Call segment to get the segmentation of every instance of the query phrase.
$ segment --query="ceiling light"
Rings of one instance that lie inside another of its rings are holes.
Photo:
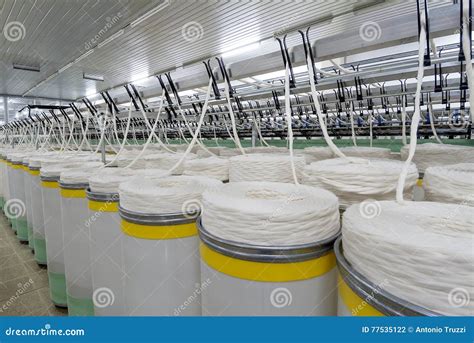
[[[99,81],[103,82],[104,81],[104,77],[103,75],[99,75],[93,74],[83,73],[83,79],[91,80],[95,81]]]
[[[40,67],[38,66],[31,66],[19,64],[13,63],[13,69],[23,70],[27,71],[40,72]]]
[[[165,0],[165,1],[156,7],[146,13],[130,23],[130,27],[133,28],[137,25],[149,18],[168,6],[170,3],[170,1],[169,0]]]
[[[225,58],[243,54],[244,53],[254,50],[258,49],[260,46],[260,42],[256,42],[248,45],[242,46],[238,48],[225,51],[220,55],[224,58]]]

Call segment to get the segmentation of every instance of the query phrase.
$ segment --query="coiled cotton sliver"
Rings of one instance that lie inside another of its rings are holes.
[[[167,171],[163,170],[147,169],[139,170],[120,168],[105,168],[100,170],[89,178],[89,184],[91,191],[101,193],[107,193],[109,194],[118,193],[119,185],[135,177],[155,178],[168,176]]]
[[[404,162],[384,159],[375,159],[369,160],[354,158],[349,159],[336,158],[313,163],[305,168],[302,183],[323,188],[333,192],[339,199],[341,207],[346,207],[355,203],[358,203],[370,198],[378,200],[386,200],[395,199],[396,188],[399,175]],[[415,165],[411,164],[407,177],[405,188],[405,192],[410,192],[416,183],[418,177],[418,173]]]
[[[290,156],[288,156],[277,154],[251,154],[247,155],[243,155],[229,158],[230,163],[229,168],[229,182],[252,181],[260,181],[283,182],[292,183],[294,182],[290,162]],[[295,167],[298,178],[301,176],[301,173],[305,165],[305,161],[303,157],[294,156]]]
[[[302,154],[305,158],[307,164],[318,161],[329,159],[335,157],[333,152],[332,151],[329,147],[306,147],[308,148],[304,148]]]
[[[202,192],[207,189],[219,186],[221,182],[217,180],[209,178],[196,176],[172,176],[156,179],[145,179],[137,177],[132,180],[120,184],[119,188],[120,206],[125,209],[133,212],[149,214],[182,213],[190,212],[200,205]]]
[[[431,166],[435,166],[448,165],[460,163],[474,163],[474,147],[456,145],[429,143],[425,143],[417,146],[413,161],[417,166],[421,174],[424,173],[427,168]],[[407,156],[408,156],[409,146],[403,146],[401,149],[401,156],[402,160],[406,160]]]
[[[238,182],[222,185],[221,187],[206,191],[203,195],[203,206],[202,223],[205,229],[215,236],[231,241],[255,245],[276,246],[287,246],[317,242],[335,235],[339,230],[339,214],[337,198],[331,193],[322,189],[307,186],[270,182]]]
[[[472,245],[474,230],[474,209],[467,206],[429,202],[412,202],[403,205],[390,201],[352,205],[344,214],[342,231],[344,255],[353,267],[375,285],[383,286],[384,290],[402,299],[444,315],[474,315],[474,252]],[[369,206],[376,209],[376,211],[370,211]]]
[[[184,169],[184,175],[206,176],[220,180],[225,181],[229,179],[229,161],[226,159],[215,157],[209,157],[209,158],[189,160],[185,162]]]
[[[99,171],[99,168],[103,166],[103,163],[97,162],[91,162],[87,163],[83,163],[80,167],[69,168],[61,172],[60,177],[60,182],[64,184],[87,184],[90,177],[91,176]]]
[[[423,183],[423,187],[425,191],[425,199],[428,201],[435,201],[439,202],[463,204],[465,205],[474,206],[474,163],[460,163],[462,164],[449,165],[445,166],[429,167],[425,171]]]
[[[185,153],[178,153],[174,154],[168,153],[159,153],[157,154],[153,154],[149,155],[144,158],[146,168],[156,168],[164,170],[168,170],[177,164]],[[172,172],[173,175],[181,175],[184,171],[184,163],[188,160],[192,160],[197,158],[197,155],[189,153],[183,161],[183,162],[178,165]]]
[[[387,159],[391,158],[391,150],[387,148],[371,147],[366,147],[352,146],[350,147],[345,147],[340,149],[346,156],[350,157],[373,158],[377,158],[381,159],[385,158]]]
[[[60,177],[61,173],[64,171],[75,168],[78,169],[86,167],[89,168],[98,168],[104,165],[100,162],[90,162],[86,163],[82,162],[75,162],[59,160],[53,162],[50,160],[48,165],[41,168],[40,173],[41,177]]]

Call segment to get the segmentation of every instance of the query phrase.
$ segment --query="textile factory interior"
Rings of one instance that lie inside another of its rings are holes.
[[[397,316],[470,317],[474,315],[474,192],[472,1],[464,0],[69,0],[0,0],[0,305],[0,316],[139,317],[185,316],[230,317],[276,316],[317,317]]]

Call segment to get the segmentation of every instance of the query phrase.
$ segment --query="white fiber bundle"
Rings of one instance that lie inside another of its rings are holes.
[[[60,177],[61,172],[69,169],[78,168],[84,167],[84,164],[93,168],[97,168],[104,165],[100,162],[91,162],[83,163],[85,162],[80,162],[62,161],[58,160],[54,163],[50,163],[49,165],[42,167],[40,171],[40,175],[44,177]]]
[[[207,176],[208,177],[217,179],[221,181],[225,181],[229,179],[229,162],[227,159],[216,157],[207,157],[209,158],[197,159],[189,160],[185,161],[184,167],[184,171],[183,175]]]
[[[200,147],[196,152],[196,155],[199,157],[206,157],[219,156],[221,148],[219,147],[207,147],[208,152]]]
[[[241,151],[239,149],[235,148],[221,148],[219,155],[221,157],[230,157],[237,156],[241,155]]]
[[[371,147],[366,147],[352,146],[350,147],[345,147],[340,149],[346,156],[350,157],[373,158],[377,158],[381,159],[386,158],[388,159],[391,158],[391,150],[387,148]]]
[[[287,246],[317,242],[335,235],[340,229],[338,202],[336,196],[329,192],[318,188],[300,185],[270,182],[239,182],[226,184],[218,188],[206,191],[203,195],[203,206],[202,223],[204,228],[212,234],[223,239],[241,243],[270,246]]]
[[[230,158],[229,173],[229,182],[252,181],[260,181],[283,182],[292,183],[294,182],[290,160],[290,156],[275,154],[251,154],[236,156]],[[297,177],[299,178],[303,169],[305,166],[305,161],[303,157],[295,156],[294,160]]]
[[[393,201],[382,202],[368,202],[352,206],[344,213],[342,228],[344,255],[353,267],[375,285],[383,286],[385,291],[402,299],[438,313],[450,316],[455,315],[474,316],[474,250],[472,245],[474,236],[474,209],[468,206],[430,202],[412,202],[401,205]]]
[[[459,163],[474,163],[474,147],[456,145],[429,143],[425,143],[417,146],[413,161],[417,166],[421,174],[424,173],[427,168],[431,166],[437,166],[454,164]],[[402,160],[406,160],[407,156],[408,156],[409,146],[407,145],[401,148],[401,156]]]
[[[273,153],[280,154],[289,154],[289,150],[285,147],[275,147],[271,146],[267,147],[262,146],[260,147],[252,147],[245,149],[246,153],[252,154],[257,153],[269,154]]]
[[[472,206],[474,206],[474,163],[460,163],[460,164],[432,167],[428,167],[425,172],[423,182],[423,187],[425,191],[425,199],[428,201],[434,201],[446,203],[454,203]]]
[[[375,159],[369,160],[354,158],[349,159],[337,158],[312,163],[305,168],[302,183],[323,188],[333,192],[339,199],[340,205],[344,208],[355,203],[358,203],[370,198],[378,200],[388,200],[395,199],[396,190],[398,178],[403,166],[403,162],[399,161],[384,159]],[[405,186],[405,192],[410,192],[416,183],[418,176],[418,172],[415,165],[411,164],[409,169]]]
[[[119,167],[126,167],[132,162],[133,162],[137,155],[139,155],[141,150],[139,149],[132,149],[134,150],[122,151],[122,152],[118,157],[116,161],[116,165]],[[144,157],[155,152],[151,152],[146,150],[141,157],[141,158],[136,161],[130,168],[131,169],[142,169],[146,167],[146,163],[144,159]]]
[[[60,182],[66,184],[87,184],[90,176],[98,172],[99,168],[103,167],[103,163],[99,162],[89,162],[87,163],[83,163],[78,167],[69,168],[61,171],[60,176]]]
[[[201,209],[201,197],[203,192],[207,189],[219,186],[221,182],[215,179],[196,176],[171,176],[167,177],[152,179],[145,179],[141,177],[136,177],[129,181],[120,184],[119,188],[120,206],[126,210],[139,213],[150,214],[185,213],[190,213]]]
[[[139,170],[120,168],[105,168],[100,170],[93,175],[89,177],[89,186],[91,191],[95,192],[112,194],[113,193],[118,193],[119,186],[120,184],[138,176],[140,177],[155,178],[159,176],[168,176],[167,172],[163,170],[159,170],[149,169]]]
[[[184,153],[174,153],[176,154],[168,153],[159,153],[147,155],[144,159],[146,168],[156,168],[164,170],[169,170],[179,162],[182,157],[183,157]],[[184,164],[186,161],[196,159],[197,155],[189,153],[183,161],[183,162],[178,165],[172,172],[173,175],[181,175],[184,170]]]
[[[320,161],[328,159],[335,157],[333,152],[332,151],[329,147],[308,147],[303,149],[302,154],[305,158],[307,164],[311,164],[313,162]]]

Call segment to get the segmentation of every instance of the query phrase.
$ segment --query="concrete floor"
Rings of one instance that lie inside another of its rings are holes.
[[[50,301],[47,271],[45,267],[40,267],[34,259],[34,256],[27,244],[20,243],[10,226],[5,216],[0,211],[0,316],[67,316],[67,310],[56,308]]]

